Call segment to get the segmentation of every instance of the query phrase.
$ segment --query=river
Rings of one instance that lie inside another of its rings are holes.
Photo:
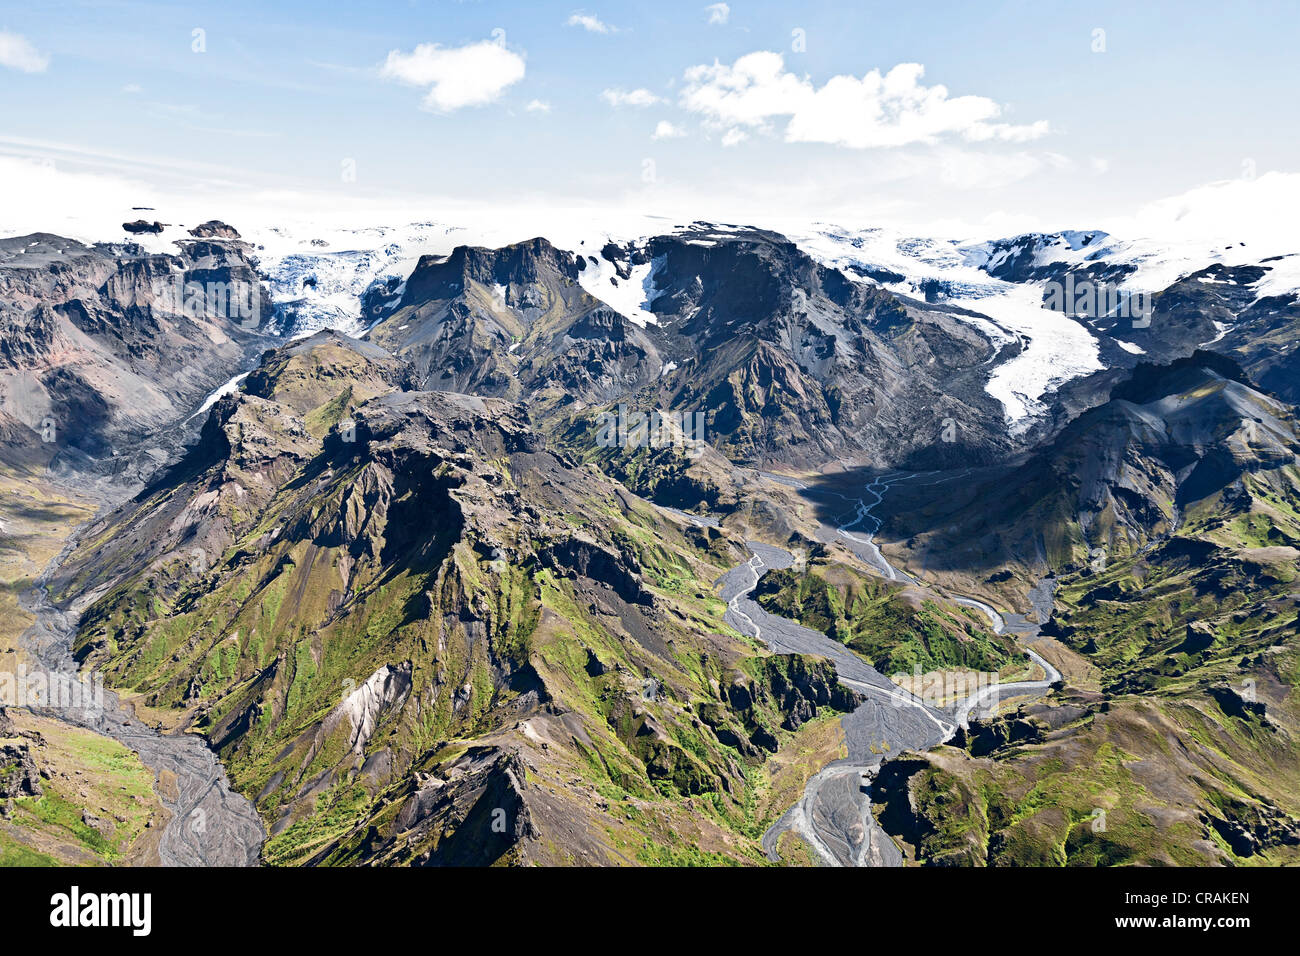
[[[1062,675],[1032,649],[1025,652],[1044,672],[1046,679],[991,685],[946,708],[934,707],[908,693],[834,639],[788,619],[768,613],[749,597],[766,571],[791,567],[794,559],[790,551],[749,540],[751,559],[723,575],[717,583],[720,596],[728,602],[726,620],[737,630],[763,641],[773,653],[813,654],[834,662],[840,682],[864,696],[863,704],[842,719],[848,756],[830,763],[809,780],[801,797],[765,833],[761,842],[770,860],[778,861],[777,845],[782,834],[790,830],[802,837],[825,864],[835,866],[901,866],[902,853],[877,824],[871,810],[869,782],[883,762],[907,750],[926,751],[944,743],[963,727],[976,707],[989,708],[996,700],[1046,692]],[[874,514],[892,484],[920,477],[912,473],[874,478],[857,500],[831,491],[824,492],[844,499],[851,507],[838,526],[819,529],[818,539],[838,538],[883,578],[924,588],[924,584],[889,563],[873,539],[882,522]],[[982,611],[997,634],[1006,631],[1006,621],[996,609],[973,597],[955,596],[948,599]],[[796,479],[763,473],[764,477],[812,494],[819,492]],[[1050,604],[1050,590],[1045,600],[1037,593],[1033,602],[1040,615]],[[1033,639],[1038,629],[1028,624],[1018,637]],[[926,483],[939,484],[962,476],[952,475]]]

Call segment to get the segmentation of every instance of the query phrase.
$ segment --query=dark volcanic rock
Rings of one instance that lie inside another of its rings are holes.
[[[777,752],[779,748],[779,742],[773,733],[763,726],[759,726],[754,730],[750,736],[750,742],[756,746],[771,753]]]
[[[1227,818],[1211,815],[1202,817],[1202,824],[1208,824],[1231,848],[1233,853],[1240,857],[1251,857],[1264,850],[1274,847],[1300,845],[1300,822],[1290,817],[1278,808],[1270,805],[1233,800],[1224,808],[1228,813]]]
[[[423,256],[408,279],[400,301],[390,307],[373,295],[366,301],[379,311],[379,320],[367,337],[416,365],[419,386],[520,400],[551,388],[593,402],[608,402],[648,384],[659,372],[661,363],[646,331],[584,291],[578,280],[585,261],[539,238],[494,250],[461,245],[447,257]]]
[[[9,740],[0,743],[0,799],[28,796],[39,796],[44,792],[40,782],[40,773],[30,754],[28,741]]]
[[[1015,715],[998,717],[988,720],[971,719],[968,728],[959,728],[951,741],[952,745],[967,750],[974,757],[985,756],[1010,745],[1040,742],[1043,738],[1043,730],[1037,721],[1022,716],[1023,709]]]
[[[1227,716],[1245,720],[1263,720],[1266,716],[1266,705],[1262,702],[1248,699],[1236,688],[1226,685],[1214,685],[1209,688],[1209,692]]]
[[[906,299],[818,264],[779,234],[756,230],[662,236],[632,246],[606,245],[600,255],[617,270],[613,282],[637,282],[632,270],[649,266],[640,291],[658,322],[635,322],[585,291],[582,275],[601,264],[595,257],[573,256],[540,238],[495,250],[459,246],[448,257],[422,257],[395,307],[370,297],[382,315],[368,337],[415,364],[420,385],[535,402],[542,412],[625,403],[632,409],[670,409],[700,414],[707,442],[734,460],[798,462],[803,465],[849,456],[918,467],[966,466],[1000,456],[1013,446],[1004,431],[1002,406],[984,390],[995,352],[992,342],[954,309]],[[948,419],[956,423],[956,441],[939,440]]]
[[[167,451],[174,452],[201,420],[196,418],[188,427],[175,427],[216,388],[252,363],[264,340],[257,329],[259,318],[270,316],[270,299],[242,245],[190,239],[174,254],[148,254],[135,244],[89,246],[45,233],[0,240],[0,392],[9,397],[0,407],[0,459],[12,465],[39,452],[57,470],[107,470],[119,475],[153,467]],[[137,447],[132,459],[114,457],[152,432],[162,454],[154,456]]]
[[[229,239],[234,240],[240,239],[240,235],[235,228],[218,220],[210,220],[188,230],[190,235],[199,238]]]
[[[769,721],[787,731],[795,731],[806,722],[818,716],[820,707],[828,707],[839,713],[850,713],[862,702],[862,697],[838,682],[834,665],[830,661],[798,654],[782,654],[760,659],[756,663],[759,672],[754,679],[740,672],[720,691],[727,709],[738,718],[753,745],[774,752],[780,742],[768,725]],[[738,735],[728,730],[724,741],[724,714],[715,704],[702,705],[700,717],[714,729],[720,741],[729,746]]]

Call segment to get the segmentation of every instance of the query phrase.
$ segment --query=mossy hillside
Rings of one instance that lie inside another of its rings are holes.
[[[619,406],[587,409],[576,415],[570,412],[541,419],[555,447],[590,465],[635,493],[662,504],[686,510],[702,509],[708,512],[727,511],[736,505],[737,498],[728,478],[718,470],[729,467],[717,454],[706,448],[698,451],[674,444],[667,435],[660,447],[650,447],[648,442],[641,447],[618,444],[602,444],[602,415],[619,415]],[[638,403],[627,407],[648,415],[655,409],[648,404]]]
[[[1173,699],[1125,699],[1049,735],[1045,742],[978,759],[948,746],[927,756],[928,769],[911,777],[908,788],[918,818],[902,828],[890,816],[893,801],[881,817],[914,846],[920,862],[1004,865],[1135,865],[1276,864],[1299,859],[1297,845],[1282,835],[1289,815],[1293,829],[1300,818],[1294,795],[1300,769],[1293,749],[1277,732],[1244,723],[1203,696]],[[1239,827],[1266,835],[1270,826],[1274,835],[1250,853],[1240,853],[1219,834]]]
[[[555,779],[569,786],[589,787],[615,809],[595,816],[609,846],[643,863],[735,861],[735,851],[698,852],[689,841],[679,841],[672,828],[658,830],[664,818],[708,824],[714,831],[739,830],[755,841],[761,832],[747,822],[752,802],[746,795],[747,779],[736,759],[691,712],[699,706],[681,698],[706,693],[691,674],[673,668],[670,661],[611,631],[607,618],[584,607],[589,601],[568,581],[541,570],[535,576],[540,607],[538,625],[531,637],[532,661],[555,707],[583,716],[583,739],[573,738],[569,747],[535,754],[549,763],[561,762],[564,768]],[[268,848],[278,862],[304,858],[335,835],[313,823],[317,813],[272,840]],[[393,822],[391,810],[377,809],[364,828],[378,839],[388,839]],[[360,851],[353,836],[341,840],[334,862],[353,860]],[[444,748],[419,765],[434,768],[455,759],[455,749]],[[647,672],[653,672],[658,691],[650,699],[643,695]],[[632,835],[641,827],[653,827],[658,835],[647,842]],[[329,794],[319,797],[335,813],[342,798]],[[742,856],[755,863],[762,858],[750,843]],[[371,807],[380,808],[394,796],[383,793]],[[710,616],[696,611],[686,615],[702,623]],[[309,834],[312,840],[295,849],[286,849]],[[719,664],[706,664],[711,675],[720,676]],[[693,798],[691,810],[682,801]],[[605,671],[593,677],[592,668]]]
[[[965,608],[944,606],[930,599],[916,601],[905,595],[904,589],[836,562],[814,561],[803,573],[794,570],[770,571],[762,577],[754,593],[755,600],[768,611],[794,619],[843,643],[885,674],[955,669],[998,671],[1012,663],[1016,652],[1009,639],[994,634]]]
[[[485,728],[484,715],[519,695],[510,683],[527,679],[530,640],[540,610],[531,596],[531,569],[502,564],[488,572],[463,547],[433,573],[405,570],[371,583],[352,575],[358,595],[344,614],[322,621],[325,597],[341,588],[336,561],[316,557],[314,573],[304,564],[267,560],[279,572],[251,587],[235,575],[208,592],[185,613],[144,624],[145,640],[107,663],[111,679],[128,678],[152,706],[199,707],[199,723],[219,744],[237,730],[222,751],[236,788],[259,796],[259,809],[271,819],[292,802],[301,783],[349,764],[347,723],[323,739],[311,734],[348,694],[379,668],[396,661],[411,661],[412,706],[376,727],[375,750],[387,746],[410,756],[449,736],[472,736]],[[483,640],[474,640],[463,626],[451,625],[468,606],[482,613]],[[319,801],[328,832],[342,832],[336,798]],[[366,805],[352,792],[345,801],[359,814]],[[467,689],[467,700],[457,701],[455,692]]]
[[[1296,585],[1294,469],[1245,476],[1241,483],[1187,505],[1176,533],[1136,553],[1062,575],[1048,632],[1081,653],[1101,677],[1102,696],[1039,743],[1013,746],[980,760],[945,749],[933,755],[934,771],[914,780],[913,799],[923,807],[930,791],[961,792],[964,812],[955,814],[937,804],[923,814],[929,831],[918,836],[919,855],[934,863],[965,852],[981,862],[1038,865],[1202,864],[1269,865],[1296,861],[1300,840],[1300,757],[1293,743],[1300,728],[1293,688],[1300,677]],[[971,819],[988,821],[983,830],[962,826]]]
[[[61,865],[60,861],[51,855],[34,850],[5,833],[0,832],[0,868],[23,867],[53,867]]]
[[[687,811],[722,832],[730,830],[756,842],[769,820],[757,820],[752,784],[737,751],[721,746],[709,727],[695,716],[705,705],[697,698],[725,675],[720,665],[699,654],[704,669],[694,674],[667,666],[668,660],[611,631],[607,614],[592,614],[587,599],[567,581],[542,570],[535,577],[541,610],[531,641],[533,663],[554,705],[582,715],[585,734],[568,752],[547,751],[547,760],[565,759],[564,782],[582,781],[613,807],[622,807],[640,827]],[[616,823],[618,810],[598,815],[611,847],[630,852],[639,863],[734,861],[734,853],[696,853],[688,842],[679,843],[671,828],[643,844]],[[277,861],[306,858],[336,833],[313,825],[316,813],[270,842]],[[703,609],[676,594],[666,595],[703,638],[718,609]],[[389,837],[393,814],[380,809],[366,823],[380,839]],[[333,862],[355,859],[360,849],[354,835],[342,840]],[[782,740],[794,737],[779,728],[781,713],[769,702],[763,702],[770,726]],[[659,688],[651,700],[642,696],[650,672]],[[742,671],[763,675],[767,668],[758,661],[742,664]],[[331,793],[318,798],[336,814],[340,798]],[[311,842],[286,854],[286,846],[312,832]],[[762,861],[754,842],[742,854],[752,862]],[[432,766],[452,760],[455,750],[442,752]],[[372,808],[394,798],[389,794],[380,796]],[[655,579],[655,568],[645,567],[646,579]],[[593,677],[593,657],[603,673]]]
[[[526,791],[539,821],[533,849],[502,851],[512,860],[589,852],[651,863],[684,856],[646,854],[648,846],[697,846],[702,854],[761,862],[750,766],[754,755],[723,743],[697,712],[717,699],[737,660],[758,650],[723,624],[724,607],[709,584],[734,563],[738,545],[681,524],[586,469],[572,469],[537,449],[509,418],[474,419],[485,443],[459,437],[436,416],[467,414],[459,400],[430,397],[355,409],[361,440],[351,449],[328,433],[322,441],[304,429],[288,455],[255,429],[277,419],[292,433],[292,414],[255,395],[224,410],[227,436],[176,483],[157,488],[105,524],[129,521],[147,540],[138,553],[112,552],[97,534],[76,574],[97,560],[120,562],[93,572],[116,581],[84,615],[77,650],[147,707],[176,712],[216,743],[235,786],[254,800],[272,832],[265,857],[282,864],[421,856],[432,844],[403,849],[393,805],[411,799],[415,774],[441,772],[483,745],[526,755]],[[361,741],[341,704],[373,675],[397,667],[404,683],[397,697],[381,704]],[[561,722],[565,730],[545,748],[522,724]],[[186,534],[206,541],[208,564],[196,569],[186,561]],[[307,413],[332,419],[345,405],[337,396]],[[586,837],[573,846],[556,834],[573,825]],[[416,410],[434,420],[430,432],[411,423]],[[773,707],[771,733],[786,740]]]
[[[159,828],[166,816],[154,791],[154,776],[131,750],[115,740],[47,718],[11,710],[8,717],[23,731],[34,762],[49,774],[41,778],[42,795],[14,798],[12,816],[0,819],[0,865],[109,865],[127,862],[152,862],[145,844],[151,828]]]
[[[1294,638],[1299,610],[1293,595],[1300,570],[1300,552],[1287,542],[1300,539],[1300,519],[1291,506],[1300,500],[1300,489],[1279,488],[1278,477],[1293,483],[1296,474],[1290,469],[1284,476],[1249,476],[1238,491],[1203,500],[1188,511],[1179,533],[1136,556],[1109,562],[1101,570],[1086,569],[1063,577],[1057,595],[1057,615],[1049,629],[1102,670],[1107,688],[1116,691],[1188,689],[1213,680],[1239,681],[1246,678],[1250,659]]]

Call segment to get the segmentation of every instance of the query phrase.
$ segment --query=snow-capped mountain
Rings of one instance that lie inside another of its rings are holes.
[[[1268,311],[1293,307],[1300,284],[1300,254],[1244,244],[1121,238],[1101,230],[1067,230],[979,240],[919,236],[884,227],[846,228],[823,223],[781,223],[778,231],[809,256],[854,282],[947,309],[1000,349],[986,391],[1002,405],[1010,433],[1021,434],[1047,414],[1057,389],[1109,367],[1129,367],[1144,356],[1168,356],[1195,346],[1234,342],[1233,330],[1249,312],[1253,321],[1269,321]],[[604,216],[586,211],[532,216],[462,217],[352,228],[300,221],[237,224],[264,278],[274,309],[264,331],[295,338],[328,328],[359,337],[401,301],[407,280],[423,256],[446,257],[459,245],[497,248],[539,235],[582,260],[578,281],[585,291],[641,328],[659,322],[660,262],[644,253],[653,237],[669,235],[703,248],[730,234],[755,231],[753,225],[679,222],[650,216]],[[1211,308],[1192,328],[1174,319],[1151,331],[1049,308],[1047,284],[1071,278],[1107,283],[1131,293],[1162,293],[1195,276],[1198,293],[1232,300],[1233,308]],[[131,241],[150,253],[171,252],[184,227],[168,225],[161,233],[132,236]]]
[[[818,224],[786,233],[805,253],[857,282],[879,286],[896,294],[956,308],[955,314],[1010,352],[992,373],[987,389],[1003,406],[1011,433],[1022,433],[1046,413],[1054,390],[1115,363],[1130,364],[1148,352],[1137,336],[1046,307],[1046,285],[1073,274],[1133,292],[1157,293],[1210,266],[1256,264],[1255,253],[1244,243],[1219,246],[1190,242],[1180,245],[1144,240],[1124,240],[1100,230],[1066,230],[973,242],[913,235],[883,228],[848,229]],[[275,331],[293,338],[328,328],[359,336],[401,298],[405,282],[422,255],[446,256],[459,244],[503,244],[499,230],[424,222],[359,229],[326,229],[310,236],[277,226],[253,235],[275,308]],[[691,244],[710,245],[722,233],[746,231],[745,225],[707,223],[673,224],[648,217],[603,228],[597,220],[563,219],[550,231],[556,245],[582,258],[581,285],[586,291],[638,325],[654,324],[659,263],[638,253],[655,234],[676,234]],[[1264,264],[1259,276],[1210,279],[1211,283],[1248,282],[1256,299],[1293,295],[1300,286],[1300,255],[1284,255]],[[1219,323],[1210,338],[1220,340],[1232,330],[1230,323]]]
[[[1021,352],[998,368],[987,387],[1004,405],[1012,433],[1025,430],[1043,411],[1049,394],[1069,381],[1111,365],[1130,365],[1147,352],[1152,339],[1182,351],[1223,342],[1236,326],[1237,316],[1257,306],[1294,308],[1300,286],[1300,253],[1253,249],[1244,242],[1219,245],[1193,240],[1177,243],[1144,239],[1121,239],[1100,230],[1069,230],[1053,233],[1030,233],[995,240],[961,241],[908,236],[884,229],[847,230],[818,224],[812,231],[793,236],[811,255],[861,281],[876,282],[897,293],[972,310],[969,320],[987,331],[1019,341]],[[1049,307],[1051,285],[1075,280],[1106,284],[1126,295],[1163,293],[1192,276],[1223,298],[1235,288],[1238,304],[1232,314],[1213,319],[1203,341],[1189,341],[1180,328],[1174,342],[1162,340],[1160,326],[1152,333],[1142,323],[1106,321],[1106,317],[1075,316]]]

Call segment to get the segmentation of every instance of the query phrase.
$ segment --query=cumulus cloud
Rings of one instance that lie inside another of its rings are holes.
[[[533,99],[528,102],[525,107],[526,111],[530,112],[547,113],[551,111],[552,107],[549,102],[537,99]]]
[[[724,25],[728,23],[730,12],[730,7],[725,1],[708,5],[704,8],[708,15],[708,23],[712,25]]]
[[[686,135],[683,129],[666,120],[662,120],[658,122],[652,135],[652,139],[658,140],[676,138],[682,137]]]
[[[732,64],[700,65],[687,69],[680,104],[718,127],[772,130],[775,120],[785,119],[784,139],[788,142],[825,143],[859,149],[902,146],[917,143],[935,143],[947,136],[960,136],[970,141],[1027,142],[1050,132],[1046,120],[1020,126],[1000,121],[1001,107],[989,98],[971,95],[951,97],[944,85],[925,86],[921,82],[925,67],[914,63],[899,64],[884,75],[875,69],[862,76],[836,75],[819,88],[809,79],[787,71],[781,54],[762,51],[740,57]]]
[[[617,32],[616,28],[602,21],[595,15],[576,12],[570,16],[566,22],[568,26],[578,26],[589,32],[601,34],[606,34]]]
[[[727,130],[722,137],[721,142],[724,147],[730,147],[735,146],[748,139],[748,134],[737,126]]]
[[[0,65],[26,73],[38,73],[46,71],[49,64],[49,56],[41,53],[22,35],[6,31],[0,31]]]
[[[609,105],[618,108],[627,106],[639,108],[643,108],[661,102],[660,98],[647,89],[642,88],[626,91],[620,88],[611,88],[603,91],[600,95]]]
[[[414,86],[429,88],[422,104],[423,108],[438,112],[449,112],[463,107],[483,105],[497,100],[508,87],[521,80],[525,74],[525,61],[521,55],[510,50],[503,44],[486,40],[454,48],[445,48],[437,44],[419,44],[410,54],[395,50],[390,52],[380,71],[383,77]]]

